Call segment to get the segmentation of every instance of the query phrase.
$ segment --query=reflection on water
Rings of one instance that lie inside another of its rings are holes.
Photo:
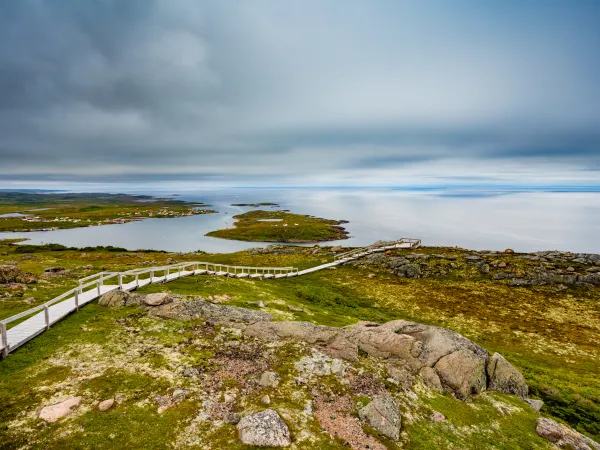
[[[258,246],[262,244],[226,240],[203,236],[209,231],[233,226],[232,216],[255,208],[230,205],[236,203],[275,202],[293,212],[350,221],[346,226],[352,238],[334,243],[351,246],[367,245],[381,239],[385,240],[403,237],[419,237],[427,245],[457,246],[474,249],[502,249],[510,247],[518,251],[531,251],[552,249],[600,253],[600,193],[554,193],[534,192],[485,195],[484,191],[473,195],[453,195],[447,192],[417,192],[376,189],[360,190],[263,189],[231,189],[196,192],[180,192],[179,199],[204,202],[213,206],[220,213],[169,219],[152,219],[127,224],[33,233],[0,233],[0,238],[28,237],[31,243],[44,243],[55,242],[70,246],[111,245],[132,249],[149,248],[173,251],[231,252]],[[144,194],[165,195],[165,192],[143,192]]]

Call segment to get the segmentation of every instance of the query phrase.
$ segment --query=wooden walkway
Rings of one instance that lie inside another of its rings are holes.
[[[225,265],[205,262],[187,262],[166,266],[135,269],[123,272],[103,272],[80,279],[78,286],[43,304],[8,318],[0,321],[0,354],[4,357],[38,335],[49,329],[50,326],[104,294],[117,289],[131,291],[150,284],[170,282],[181,277],[203,274],[241,278],[279,279],[304,275],[335,266],[375,253],[399,248],[410,249],[418,248],[421,243],[419,239],[404,238],[396,241],[377,244],[336,255],[333,262],[300,271],[293,267],[258,267]],[[9,328],[8,324],[16,321],[21,322]]]

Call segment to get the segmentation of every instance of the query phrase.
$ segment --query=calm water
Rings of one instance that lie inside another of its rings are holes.
[[[534,192],[500,194],[494,193],[467,193],[440,191],[419,192],[370,189],[366,190],[233,189],[193,192],[138,192],[157,195],[178,194],[178,199],[200,201],[211,204],[220,213],[172,219],[152,219],[127,224],[33,233],[0,233],[0,238],[26,237],[33,243],[58,243],[70,246],[114,245],[134,250],[143,248],[185,252],[199,250],[210,252],[229,252],[260,246],[261,244],[225,240],[203,236],[209,231],[232,226],[232,216],[254,208],[230,206],[233,203],[275,202],[294,212],[350,221],[346,226],[351,234],[351,239],[332,243],[348,246],[367,245],[381,239],[386,240],[404,237],[417,237],[422,239],[424,245],[444,245],[478,249],[502,249],[510,247],[518,251],[531,251],[552,249],[600,253],[600,193],[556,193]]]

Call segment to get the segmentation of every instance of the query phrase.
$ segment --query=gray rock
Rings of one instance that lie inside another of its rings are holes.
[[[229,324],[238,322],[247,323],[252,323],[271,320],[272,316],[264,312],[225,305],[218,305],[210,303],[199,297],[193,299],[185,300],[177,296],[173,296],[173,302],[148,309],[149,314],[157,317],[182,320],[192,320],[203,318],[209,321],[222,324]]]
[[[486,358],[480,356],[468,350],[463,348],[447,355],[441,358],[434,366],[441,380],[443,385],[448,387],[459,399],[464,400],[468,399],[472,394],[476,394],[486,389],[487,380],[485,371],[486,367]]]
[[[564,425],[558,423],[550,419],[544,418],[538,418],[536,430],[537,434],[560,448],[572,450],[600,450],[600,444]]]
[[[537,412],[539,412],[543,406],[544,404],[545,403],[541,400],[535,399],[525,399],[525,402],[532,408]]]
[[[259,385],[264,387],[277,388],[279,384],[280,380],[280,376],[277,374],[273,372],[264,372],[261,376],[259,381]]]
[[[134,296],[126,291],[114,290],[104,294],[100,297],[98,302],[100,306],[111,307],[119,307],[128,306],[132,305],[139,304],[139,300]]]
[[[24,272],[17,268],[13,266],[9,265],[0,265],[0,284],[21,283],[23,284],[34,283],[38,280],[30,273]]]
[[[394,269],[393,272],[398,276],[412,278],[418,277],[421,273],[420,266],[416,264],[406,264],[401,266]]]
[[[359,417],[382,434],[396,441],[400,439],[401,423],[401,415],[399,406],[396,400],[390,396],[376,396],[370,403],[358,411]]]
[[[58,403],[52,405],[44,407],[40,410],[39,418],[45,420],[46,422],[53,423],[57,421],[61,418],[66,416],[72,412],[72,408],[79,406],[82,400],[82,397],[73,397]]]
[[[287,426],[276,411],[269,409],[242,418],[237,425],[239,436],[242,442],[247,445],[267,447],[288,447],[291,443],[291,438],[289,430]]]
[[[44,269],[44,272],[47,273],[57,273],[62,271],[65,270],[63,267],[60,267],[56,266],[58,267],[49,267]]]
[[[516,369],[504,358],[499,353],[495,353],[490,359],[487,367],[487,371],[489,379],[489,389],[509,394],[515,395],[523,399],[527,399],[528,389],[525,379],[521,373]]]
[[[172,394],[172,398],[175,403],[181,402],[182,401],[186,398],[190,391],[181,389],[176,389]]]
[[[142,299],[143,304],[150,306],[158,306],[169,303],[173,302],[173,296],[168,293],[153,293],[145,295]]]
[[[482,274],[486,274],[490,272],[490,268],[489,264],[485,263],[486,264],[482,264],[479,266],[479,270]]]
[[[270,405],[271,401],[269,395],[264,395],[261,399],[261,403],[265,405]]]
[[[230,413],[227,413],[224,419],[225,421],[226,422],[232,425],[236,425],[240,422],[241,418],[240,414],[232,412],[228,412]]]
[[[426,386],[435,391],[439,392],[443,392],[443,387],[440,379],[438,374],[437,374],[436,370],[430,367],[423,367],[420,371],[421,377]]]

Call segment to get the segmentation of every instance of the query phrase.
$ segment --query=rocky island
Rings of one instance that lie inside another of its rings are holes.
[[[349,233],[341,226],[347,221],[338,221],[291,213],[287,211],[273,211],[255,210],[234,216],[234,228],[218,230],[207,233],[207,236],[229,239],[258,242],[305,243],[311,243],[347,239]]]

